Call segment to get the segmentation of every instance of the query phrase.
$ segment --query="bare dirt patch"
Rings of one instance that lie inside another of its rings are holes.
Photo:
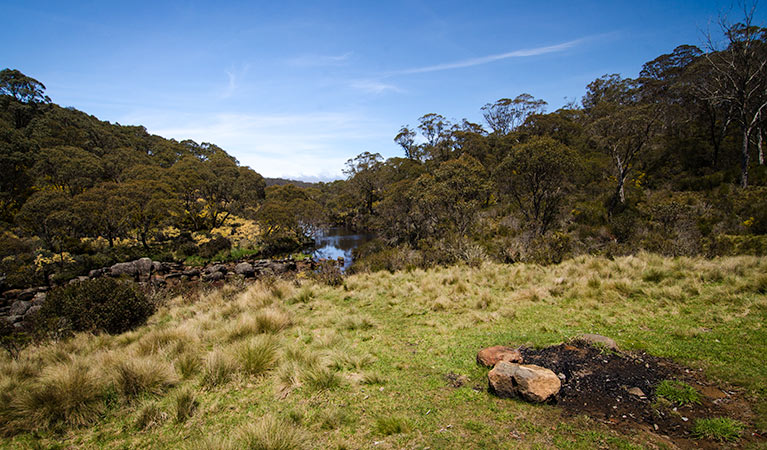
[[[738,442],[730,445],[740,446],[752,441],[765,442],[764,438],[753,431],[751,410],[741,391],[732,388],[721,389],[706,380],[700,371],[685,368],[669,360],[652,356],[642,352],[621,352],[594,346],[584,341],[578,340],[539,349],[524,347],[520,349],[524,358],[524,363],[538,365],[554,371],[562,381],[562,387],[555,401],[569,415],[585,414],[595,419],[619,428],[628,428],[657,436],[660,440],[684,448],[719,448],[723,445],[719,442],[696,439],[693,432],[693,425],[697,419],[720,417],[729,417],[740,421],[748,427]],[[694,388],[700,395],[698,402],[680,405],[657,399],[656,388],[664,380],[675,380],[685,382]]]

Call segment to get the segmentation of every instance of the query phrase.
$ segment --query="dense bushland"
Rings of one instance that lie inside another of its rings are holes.
[[[79,111],[52,104],[42,83],[14,69],[0,71],[0,271],[5,285],[40,284],[69,278],[89,269],[140,256],[198,262],[258,253],[264,255],[296,251],[315,230],[332,223],[375,232],[381,241],[360,251],[357,270],[392,269],[485,260],[554,263],[576,254],[622,255],[644,250],[670,255],[764,254],[767,249],[767,170],[764,163],[763,134],[767,105],[767,32],[746,15],[739,23],[722,25],[723,48],[683,45],[644,64],[637,79],[607,74],[590,83],[582,100],[546,114],[546,102],[525,93],[481,106],[484,124],[449,119],[433,112],[420,117],[417,127],[403,126],[394,139],[405,155],[386,159],[366,151],[346,162],[346,180],[301,187],[278,180],[268,187],[262,177],[213,144],[169,140],[148,134],[143,127],[105,123]]]

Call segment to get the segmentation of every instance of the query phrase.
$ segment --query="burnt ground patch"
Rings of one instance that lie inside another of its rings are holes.
[[[765,439],[753,430],[751,409],[742,391],[732,388],[721,389],[705,379],[701,371],[683,367],[667,359],[655,357],[642,352],[628,352],[616,351],[592,345],[586,341],[575,340],[570,342],[539,349],[524,347],[520,348],[525,364],[534,364],[550,369],[562,379],[562,386],[556,401],[566,415],[586,414],[592,418],[619,428],[628,428],[658,436],[662,440],[683,448],[720,448],[720,442],[697,439],[694,434],[693,427],[697,419],[720,417],[730,417],[747,425],[737,446],[756,441],[764,443]],[[674,404],[656,396],[656,388],[664,380],[676,380],[689,384],[700,394],[698,402],[684,405]]]

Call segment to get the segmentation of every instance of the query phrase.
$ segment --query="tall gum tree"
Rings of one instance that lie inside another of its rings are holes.
[[[740,184],[742,188],[748,187],[750,158],[749,145],[752,135],[759,127],[762,113],[767,107],[767,28],[754,25],[753,19],[755,10],[755,4],[750,9],[745,7],[743,21],[733,24],[727,22],[726,18],[720,18],[720,27],[726,42],[726,48],[719,50],[710,35],[708,41],[708,52],[706,56],[712,70],[712,82],[707,93],[709,98],[731,108],[741,133],[741,175]]]

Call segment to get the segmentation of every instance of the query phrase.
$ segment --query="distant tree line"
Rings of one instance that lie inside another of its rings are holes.
[[[52,274],[38,268],[53,261],[53,272],[63,272],[66,260],[72,273],[141,255],[174,260],[238,250],[217,230],[242,226],[247,219],[256,224],[258,237],[250,251],[265,255],[298,250],[315,231],[332,223],[375,233],[379,238],[358,251],[357,270],[391,269],[488,260],[554,262],[580,253],[623,254],[644,250],[672,255],[767,254],[767,170],[764,163],[763,138],[767,115],[767,29],[753,24],[753,9],[739,23],[720,22],[725,43],[718,47],[712,38],[704,49],[686,44],[645,64],[636,80],[608,74],[590,82],[582,99],[547,114],[546,102],[524,93],[481,106],[483,123],[449,119],[435,112],[423,115],[416,126],[404,125],[393,139],[404,155],[384,160],[380,154],[364,152],[346,162],[346,180],[305,185],[265,179],[213,144],[170,140],[149,134],[143,127],[109,124],[72,108],[63,108],[51,102],[42,83],[16,70],[4,69],[0,77],[0,280],[10,286],[33,280],[48,281]],[[203,235],[210,250],[203,252],[191,235]]]
[[[767,112],[767,29],[752,24],[753,12],[747,10],[743,22],[720,24],[726,43],[719,49],[710,41],[705,49],[685,44],[645,64],[636,80],[608,74],[591,82],[582,101],[545,114],[546,103],[525,93],[482,106],[483,124],[451,120],[434,112],[422,116],[415,127],[404,125],[394,139],[405,155],[385,160],[378,154],[363,153],[347,162],[347,179],[323,186],[323,201],[331,221],[376,232],[380,239],[358,253],[364,257],[358,268],[395,268],[491,258],[510,261],[556,262],[569,255],[587,252],[613,254],[644,250],[674,254],[767,253],[767,172],[764,165],[763,134]]]

